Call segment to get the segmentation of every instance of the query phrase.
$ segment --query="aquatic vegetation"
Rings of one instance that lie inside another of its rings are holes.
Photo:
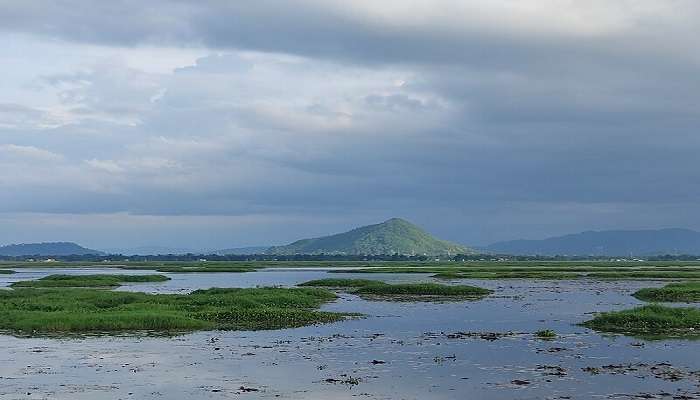
[[[700,279],[700,271],[695,270],[683,271],[666,271],[662,270],[650,271],[642,270],[640,271],[616,272],[593,272],[585,274],[587,278],[612,279]]]
[[[170,281],[169,277],[162,275],[110,275],[106,274],[84,275],[74,275],[54,274],[35,280],[14,282],[10,286],[14,288],[40,288],[63,287],[115,287],[120,286],[124,283],[159,282]]]
[[[475,271],[461,272],[450,271],[434,274],[432,277],[443,279],[574,279],[583,277],[583,275],[578,273],[553,271]]]
[[[159,263],[155,264],[150,264],[140,265],[142,264],[120,266],[119,269],[136,270],[150,270],[158,272],[171,273],[221,273],[225,272],[236,273],[242,273],[255,271],[257,268],[252,267],[247,264],[236,265],[231,263],[194,263],[166,264]]]
[[[617,280],[672,279],[700,280],[700,261],[601,261],[591,260],[569,261],[385,261],[348,261],[326,260],[304,261],[264,261],[260,260],[240,261],[134,261],[74,262],[60,261],[48,263],[37,261],[0,262],[0,267],[9,269],[41,266],[43,268],[71,267],[75,268],[99,266],[132,270],[149,270],[158,272],[177,273],[242,273],[271,268],[337,268],[329,272],[362,273],[415,273],[436,274],[436,278],[453,279],[576,279],[580,278]]]
[[[242,273],[256,271],[252,268],[238,267],[161,267],[154,270],[158,272],[173,273],[221,273],[225,272],[234,273]]]
[[[329,278],[309,281],[301,284],[298,286],[315,286],[350,289],[354,293],[362,295],[389,296],[429,296],[452,297],[483,297],[493,292],[491,290],[478,287],[463,285],[446,285],[431,283],[391,284],[376,280],[358,279],[337,279]]]
[[[173,294],[153,294],[70,288],[37,290],[26,288],[0,291],[0,329],[13,331],[25,334],[61,332],[104,332],[141,330],[158,331],[180,331],[213,329],[236,330],[278,329],[338,321],[345,318],[344,314],[316,311],[320,305],[336,298],[334,294],[324,289],[310,288],[292,288],[216,289],[198,290],[187,295]]]
[[[557,335],[554,331],[550,329],[545,329],[547,330],[542,330],[535,332],[535,336],[542,339],[552,339],[557,337]]]
[[[492,263],[452,263],[452,267],[441,264],[437,266],[392,266],[328,271],[338,273],[420,273],[433,274],[431,277],[445,279],[582,279],[638,280],[645,279],[700,279],[700,268],[695,265],[636,265],[612,266],[596,264],[590,265],[582,265],[571,262],[567,264],[563,263],[550,264],[546,263]]]
[[[700,309],[693,307],[682,308],[670,307],[653,304],[627,310],[601,313],[591,320],[583,323],[582,325],[598,331],[638,334],[661,335],[672,335],[695,334],[700,333]]]
[[[459,272],[453,271],[446,271],[444,272],[440,272],[433,275],[430,276],[434,278],[445,279],[463,279],[463,274]]]
[[[641,289],[634,293],[633,296],[644,301],[671,302],[696,302],[700,301],[700,282],[685,282],[683,283],[675,283],[669,284],[661,288],[647,288]]]
[[[466,285],[446,285],[431,283],[414,283],[412,284],[387,284],[371,285],[363,287],[357,290],[357,294],[386,296],[399,295],[419,296],[464,297],[481,297],[489,295],[493,292],[488,289]]]
[[[385,285],[385,283],[380,281],[375,280],[361,279],[341,279],[327,278],[325,279],[319,279],[306,282],[300,284],[299,286],[324,287],[339,288],[358,288],[376,285]]]

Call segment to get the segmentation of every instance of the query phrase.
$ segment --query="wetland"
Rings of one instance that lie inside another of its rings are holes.
[[[645,289],[677,288],[666,279],[514,279],[432,278],[436,271],[403,271],[339,272],[332,266],[280,266],[253,269],[249,272],[224,272],[158,273],[170,279],[157,281],[120,279],[118,285],[87,287],[20,287],[16,282],[39,281],[50,275],[84,276],[86,281],[95,275],[153,275],[154,269],[89,266],[22,267],[0,278],[3,313],[16,313],[15,326],[3,325],[0,398],[110,399],[114,398],[175,399],[278,398],[295,399],[445,399],[467,397],[485,399],[700,398],[700,342],[678,325],[660,326],[670,334],[647,336],[631,330],[609,329],[619,312],[626,321],[641,308],[646,315],[664,319],[665,308],[697,310],[698,304],[685,297],[681,304],[667,302],[669,298],[654,298],[660,305],[642,300]],[[447,301],[404,300],[364,295],[361,290],[406,291],[391,288],[440,288],[447,286],[483,289],[479,297]],[[73,321],[60,329],[46,330],[44,325],[16,317],[31,312],[80,312],[76,315],[107,315],[96,311],[101,308],[114,317],[106,326],[95,325],[95,320]],[[138,325],[119,326],[117,314],[133,312],[152,313],[174,319],[160,326]],[[224,313],[243,309],[234,319],[225,319]],[[277,313],[292,312],[281,319]]]

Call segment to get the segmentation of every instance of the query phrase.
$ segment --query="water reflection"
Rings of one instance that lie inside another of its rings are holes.
[[[601,335],[575,324],[589,318],[590,312],[623,309],[642,304],[629,295],[640,287],[661,286],[661,282],[538,281],[472,281],[463,282],[493,289],[495,294],[477,302],[435,303],[414,303],[365,300],[346,293],[323,309],[364,313],[367,317],[333,324],[285,330],[256,332],[197,332],[176,337],[120,336],[69,338],[19,338],[6,335],[0,336],[0,399],[28,398],[87,399],[137,398],[182,399],[269,398],[300,399],[457,399],[632,398],[638,396],[649,398],[699,398],[700,342],[683,340],[648,341],[616,335]],[[307,280],[328,277],[325,271],[291,271],[269,270],[249,273],[168,274],[173,280],[164,283],[127,285],[117,289],[163,293],[184,293],[201,288],[222,287],[291,286]],[[0,285],[55,273],[133,273],[137,272],[98,268],[94,269],[31,269],[0,278]],[[431,279],[422,274],[332,274],[336,277],[380,279],[390,282],[410,282]],[[551,328],[559,335],[554,341],[534,338],[534,331]]]

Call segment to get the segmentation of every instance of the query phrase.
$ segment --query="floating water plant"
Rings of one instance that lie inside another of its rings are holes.
[[[598,314],[595,318],[582,324],[582,325],[599,331],[638,334],[661,335],[681,335],[700,334],[700,309],[693,307],[682,308],[668,307],[656,304],[652,304],[627,310],[606,312]]]
[[[228,330],[246,330],[286,328],[336,321],[345,318],[343,314],[317,311],[316,307],[337,297],[325,289],[307,288],[278,288],[218,289],[198,290],[189,294],[152,294],[91,289],[58,288],[42,289],[20,288],[13,290],[0,291],[0,329],[20,332],[24,334],[66,332],[78,332],[85,333],[144,330],[155,331],[177,331],[223,329]]]
[[[535,336],[542,339],[553,339],[557,337],[557,335],[554,331],[550,329],[545,329],[547,330],[540,330],[536,332],[535,331]]]
[[[683,283],[672,283],[660,288],[647,288],[641,289],[634,293],[633,296],[641,300],[647,301],[664,302],[700,302],[700,282],[685,282]]]
[[[386,296],[402,295],[407,296],[430,296],[453,297],[483,297],[493,292],[491,290],[467,285],[446,285],[434,283],[389,284],[381,281],[362,279],[337,279],[329,278],[309,281],[299,285],[302,286],[314,286],[351,289],[355,293],[367,295]]]
[[[46,276],[37,280],[33,280],[14,282],[10,286],[14,288],[35,288],[76,287],[115,287],[120,286],[124,283],[132,283],[163,282],[171,279],[163,275],[110,275],[106,274],[84,275],[70,275],[56,274]]]

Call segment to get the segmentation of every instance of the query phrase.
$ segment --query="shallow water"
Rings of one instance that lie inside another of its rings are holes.
[[[649,341],[617,335],[602,335],[575,324],[590,318],[590,312],[629,308],[642,303],[629,295],[639,288],[665,285],[661,282],[549,281],[520,280],[498,281],[460,280],[495,290],[495,294],[479,301],[427,303],[367,301],[349,294],[323,307],[327,310],[361,312],[368,317],[326,325],[274,331],[244,332],[198,332],[175,337],[121,336],[50,339],[0,335],[0,399],[217,399],[242,398],[323,399],[515,399],[666,398],[700,398],[700,349],[700,341],[686,340]],[[164,283],[134,284],[117,289],[158,293],[185,293],[199,288],[222,287],[289,286],[305,281],[329,276],[325,271],[267,270],[249,273],[167,274],[174,279]],[[54,273],[152,273],[147,271],[123,271],[111,269],[52,269],[25,269],[12,276],[0,276],[0,285]],[[395,282],[430,280],[425,274],[334,274],[330,276],[377,279]],[[560,336],[552,341],[537,340],[532,334],[539,329],[554,329]],[[510,334],[505,335],[453,334],[459,332]]]

